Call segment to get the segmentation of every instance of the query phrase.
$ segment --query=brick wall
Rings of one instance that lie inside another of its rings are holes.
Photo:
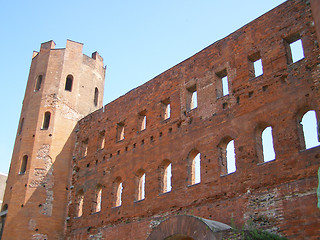
[[[71,239],[85,239],[89,236],[106,239],[146,239],[154,227],[165,218],[179,214],[193,215],[241,227],[248,224],[279,233],[293,239],[310,239],[320,235],[319,212],[317,208],[317,172],[319,165],[320,148],[305,149],[302,131],[299,121],[308,110],[314,110],[319,120],[319,47],[309,1],[292,0],[281,5],[139,87],[110,103],[102,109],[87,116],[78,123],[77,136],[73,165],[71,200],[67,225],[67,236]],[[261,150],[261,131],[271,125],[276,160],[263,162]],[[224,149],[230,140],[234,140],[236,161],[235,173],[226,174]],[[191,185],[192,160],[190,153],[201,153],[201,183]],[[301,38],[305,58],[293,63],[290,59],[289,43]],[[161,192],[164,164],[172,163],[172,191],[165,193]],[[145,172],[145,198],[137,201],[138,176]],[[101,212],[94,212],[97,186],[102,186]],[[123,185],[121,206],[115,207],[116,189],[120,178]],[[255,76],[253,72],[253,62],[259,59],[263,64],[263,75]],[[84,194],[83,214],[77,217],[78,197],[79,192]],[[221,79],[226,75],[228,79],[229,94],[223,96]],[[190,110],[191,95],[197,91],[197,107]],[[138,128],[142,113],[147,117],[146,130]],[[164,106],[170,102],[170,119],[164,119]],[[124,139],[119,139],[119,123],[124,129]],[[101,133],[104,133],[105,143],[101,150]],[[82,154],[85,142],[86,154]]]

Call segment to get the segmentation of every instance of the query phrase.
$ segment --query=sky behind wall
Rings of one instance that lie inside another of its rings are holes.
[[[226,1],[204,0],[125,0],[121,1],[101,0],[71,0],[41,1],[37,0],[17,1],[0,0],[0,44],[1,48],[0,69],[2,90],[0,96],[1,111],[0,126],[0,172],[8,173],[15,138],[33,51],[39,51],[41,42],[54,40],[57,48],[65,48],[66,39],[84,43],[83,53],[89,56],[96,50],[104,58],[104,62],[107,67],[105,88],[104,105],[158,75],[218,40],[224,37],[280,4],[284,0],[232,0]]]

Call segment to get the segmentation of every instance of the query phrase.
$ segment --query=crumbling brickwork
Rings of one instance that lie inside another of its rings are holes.
[[[77,142],[74,154],[71,197],[67,233],[68,239],[145,239],[163,221],[173,216],[186,214],[241,227],[248,225],[261,229],[266,229],[294,239],[314,239],[320,235],[320,212],[317,208],[317,171],[319,167],[319,146],[306,150],[300,124],[302,116],[309,110],[314,110],[319,120],[319,46],[309,1],[293,0],[283,4],[146,83],[79,121],[77,133]],[[267,162],[263,160],[261,133],[267,126],[271,126],[275,159]],[[234,144],[236,170],[230,173],[226,165],[225,149],[232,139]],[[303,42],[304,58],[295,62],[291,57],[290,43],[299,39]],[[163,192],[163,166],[172,163],[171,191]],[[193,157],[194,153],[200,153],[200,182],[192,185]],[[96,197],[95,190],[97,185],[102,185],[101,211],[95,212],[92,207]],[[117,179],[121,179],[122,185],[121,205],[115,207]],[[145,174],[145,195],[142,199],[137,195],[142,174]],[[78,207],[77,196],[79,192],[83,193],[83,214],[76,217]],[[260,76],[255,73],[254,63],[260,59],[264,70]],[[228,92],[224,94],[221,79],[227,75]],[[105,133],[104,149],[97,148],[101,141],[101,132]],[[170,103],[170,117],[166,119],[164,109]],[[142,115],[147,117],[145,129],[141,127]],[[84,140],[86,155],[82,154]]]
[[[313,116],[313,134],[318,137],[317,122],[320,117],[320,85],[319,14],[320,4],[315,0],[289,0],[267,13],[144,84],[102,107],[103,86],[105,69],[102,58],[95,52],[91,58],[82,54],[82,45],[68,40],[66,49],[55,49],[52,41],[41,44],[40,53],[34,53],[20,121],[2,211],[5,221],[2,239],[108,239],[112,240],[141,239],[222,239],[239,238],[239,234],[234,234],[230,226],[240,228],[257,228],[274,232],[292,239],[318,239],[320,235],[320,211],[317,206],[318,170],[320,166],[320,144],[318,138],[310,145],[307,135],[305,116]],[[303,56],[297,57],[292,46],[296,43],[300,44]]]
[[[2,222],[5,222],[1,239],[40,239],[64,239],[64,233],[70,174],[70,166],[75,139],[74,128],[78,120],[102,106],[102,100],[105,70],[102,59],[96,52],[91,58],[82,54],[82,44],[67,40],[66,48],[56,49],[53,40],[42,44],[39,52],[35,52],[31,63],[30,72],[22,108],[20,120],[8,178],[4,200],[5,206],[1,210],[9,212],[2,216]],[[94,104],[94,88],[99,88],[101,95]],[[69,85],[65,84],[70,79]]]

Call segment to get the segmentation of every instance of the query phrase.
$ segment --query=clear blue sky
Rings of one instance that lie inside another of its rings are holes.
[[[280,4],[284,0],[232,0],[226,1],[204,0],[141,0],[129,1],[93,0],[41,1],[37,0],[21,1],[0,0],[0,44],[2,51],[0,62],[1,83],[2,89],[0,96],[1,109],[0,128],[0,150],[1,154],[0,163],[0,172],[8,172],[28,75],[33,50],[38,51],[41,43],[50,40],[54,40],[58,48],[65,48],[66,39],[84,43],[84,53],[90,56],[92,52],[98,51],[103,58],[107,67],[104,102],[106,104],[147,81],[220,39],[224,37]]]

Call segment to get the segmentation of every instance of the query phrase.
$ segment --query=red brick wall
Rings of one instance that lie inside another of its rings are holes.
[[[317,208],[316,190],[320,151],[319,147],[303,151],[302,137],[298,124],[299,120],[307,110],[315,109],[319,120],[319,48],[311,11],[308,1],[292,0],[283,4],[158,76],[107,105],[101,110],[86,117],[79,122],[72,179],[74,187],[71,193],[72,203],[69,207],[68,235],[69,239],[85,239],[90,235],[102,236],[106,239],[145,239],[157,223],[170,215],[189,214],[229,224],[233,222],[239,227],[249,223],[259,228],[272,230],[293,239],[313,239],[320,234],[320,212]],[[261,126],[272,126],[276,160],[262,164],[258,156],[258,133]],[[221,176],[218,145],[226,138],[234,139],[237,171],[231,174]],[[188,187],[188,154],[195,148],[201,153],[201,183]],[[293,64],[288,64],[287,57],[286,40],[298,34],[302,37],[305,58]],[[172,163],[172,191],[164,194],[160,193],[161,163],[166,159]],[[136,184],[135,175],[142,168],[146,174],[146,198],[141,201],[135,201]],[[250,79],[250,58],[260,54],[264,71],[262,76]],[[221,85],[217,74],[223,70],[227,71],[230,95],[217,98],[217,89]],[[122,206],[114,207],[114,194],[113,183],[117,177],[121,177],[123,182]],[[93,214],[91,208],[95,193],[95,186],[102,184],[102,211]],[[197,90],[198,108],[187,111],[187,89],[195,85]],[[80,190],[84,191],[84,214],[80,217],[75,217],[76,205],[75,195]],[[163,121],[161,117],[161,101],[170,98],[171,118]],[[143,132],[138,129],[138,114],[144,110],[147,117],[147,128]],[[117,125],[121,121],[125,127],[125,139],[117,142]],[[96,150],[100,131],[105,131],[105,149]],[[80,143],[88,138],[88,156],[80,156]]]
[[[102,106],[104,79],[104,69],[102,59],[90,58],[82,54],[82,44],[68,41],[66,49],[54,49],[55,45],[53,41],[41,44],[40,52],[33,57],[20,119],[25,118],[22,132],[17,134],[3,203],[9,205],[2,239],[61,239],[64,233],[70,172],[70,165],[75,139],[74,127],[79,119]],[[71,73],[74,78],[72,92],[65,91],[66,78]],[[98,106],[94,106],[93,101],[94,87],[100,87],[101,93]],[[19,174],[23,155],[29,155],[25,174]],[[51,113],[50,122],[48,129],[42,129],[44,114],[49,111]],[[40,90],[35,90],[36,80],[39,75],[43,76]],[[81,85],[88,89],[84,94]]]

